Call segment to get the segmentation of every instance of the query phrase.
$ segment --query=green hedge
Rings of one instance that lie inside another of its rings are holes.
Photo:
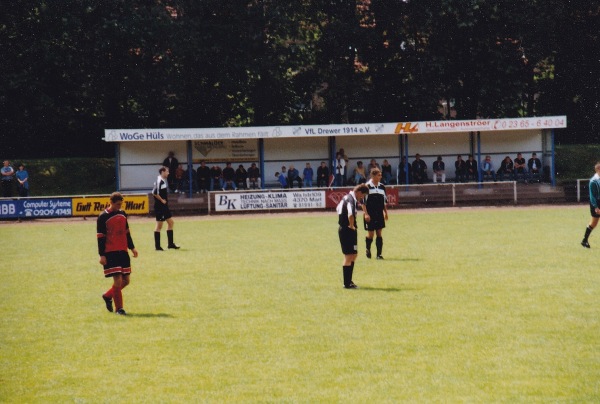
[[[594,173],[594,166],[600,159],[600,145],[563,145],[555,147],[555,151],[557,178],[558,183],[573,181],[577,179],[583,179],[590,178]]]

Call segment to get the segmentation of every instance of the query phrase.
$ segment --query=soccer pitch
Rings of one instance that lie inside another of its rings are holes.
[[[590,216],[586,205],[568,207],[445,209],[391,212],[384,234],[383,262],[364,257],[364,230],[359,229],[359,255],[353,276],[359,290],[342,289],[342,257],[337,236],[337,214],[333,213],[175,218],[175,242],[183,246],[180,250],[153,251],[153,220],[130,217],[130,226],[140,257],[133,260],[131,283],[124,291],[126,318],[107,312],[100,295],[111,286],[98,263],[95,220],[73,220],[0,223],[1,259],[0,402],[539,402],[600,402],[600,228],[592,234],[590,251],[579,245]]]

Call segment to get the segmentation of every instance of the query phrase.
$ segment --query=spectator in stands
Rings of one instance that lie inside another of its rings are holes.
[[[376,161],[376,159],[371,159],[366,169],[367,174],[370,175],[371,170],[376,168],[377,169],[381,170],[380,166]]]
[[[361,183],[366,183],[366,173],[364,165],[362,161],[358,161],[353,174],[353,181],[354,185],[363,184]]]
[[[326,164],[326,162],[322,161],[320,165],[317,169],[317,187],[325,187],[329,186],[329,169]]]
[[[526,181],[527,173],[527,169],[526,160],[522,157],[522,153],[518,153],[516,158],[514,160],[514,174],[515,180],[518,180],[520,176],[522,178]]]
[[[287,188],[287,181],[286,176],[284,172],[277,172],[276,171],[275,176],[277,179],[282,188]],[[283,168],[285,168],[284,166]]]
[[[346,161],[343,156],[339,151],[336,155],[335,166],[335,186],[346,186]]]
[[[292,188],[294,187],[294,182],[298,182],[298,188],[302,188],[302,180],[300,176],[299,171],[295,168],[293,164],[290,164],[288,171],[287,178],[288,176],[288,180],[287,182],[289,187]]]
[[[436,183],[438,178],[439,178],[442,183],[445,183],[446,176],[445,171],[445,163],[444,163],[441,155],[438,155],[437,160],[433,163],[432,167],[433,173],[433,182]]]
[[[382,177],[382,181],[385,185],[389,185],[392,179],[392,167],[389,163],[387,159],[384,159],[381,167]]]
[[[590,248],[590,243],[589,245],[588,239],[590,235],[593,230],[597,225],[600,218],[600,162],[596,162],[595,167],[594,166],[595,172],[594,176],[590,179],[589,186],[590,208],[591,220],[585,231],[584,237],[581,243],[582,246],[586,248]]]
[[[482,177],[482,181],[486,179],[486,178],[490,179],[490,178],[496,181],[496,174],[494,170],[493,163],[491,160],[491,156],[487,155],[481,164]]]
[[[428,178],[426,170],[427,170],[427,166],[425,162],[420,158],[420,154],[417,153],[415,156],[415,160],[413,161],[412,166],[413,182],[417,184],[422,184],[428,182]]]
[[[478,169],[477,162],[474,158],[472,154],[470,154],[467,161],[465,162],[466,170],[466,180],[467,182],[471,180],[476,181],[478,181]]]
[[[176,181],[175,193],[177,193],[181,191],[185,192],[183,181],[184,179],[184,170],[181,164],[178,164],[178,165],[175,171],[175,183]]]
[[[223,187],[222,171],[219,165],[216,165],[211,168],[210,173],[211,171],[211,179],[210,190],[212,191],[215,189],[222,189]]]
[[[236,170],[235,175],[236,184],[239,189],[246,189],[247,187],[247,172],[243,165],[244,164],[240,164]]]
[[[15,175],[17,180],[18,191],[19,197],[28,197],[29,193],[29,188],[28,173],[25,169],[24,163],[21,163],[18,170]]]
[[[170,192],[175,192],[177,188],[177,183],[175,175],[177,169],[179,165],[178,159],[174,155],[174,151],[169,151],[168,156],[164,160],[162,166],[169,168],[169,172],[168,183]]]
[[[223,182],[223,190],[225,190],[229,189],[234,190],[237,188],[235,184],[235,171],[232,166],[232,162],[227,162],[225,167],[222,172]]]
[[[15,172],[13,168],[10,166],[10,162],[6,159],[3,163],[3,167],[0,171],[2,175],[1,181],[2,185],[2,189],[3,197],[12,197],[13,189],[14,185],[13,184],[13,180]]]
[[[201,161],[200,165],[197,170],[197,177],[198,181],[199,191],[205,193],[211,189],[211,174],[210,170],[206,165],[206,161]]]
[[[412,181],[412,168],[411,164],[408,164],[407,161],[406,157],[402,156],[398,169],[398,176],[397,183],[400,184],[410,184]],[[408,172],[408,177],[407,175]]]
[[[303,176],[302,176],[304,184],[304,187],[308,188],[312,188],[312,187],[314,172],[309,162],[307,162],[305,167],[303,171]]]
[[[252,163],[250,168],[248,169],[247,186],[250,190],[250,188],[254,189],[261,188],[261,182],[260,171],[258,167],[257,168],[256,163]]]
[[[461,155],[458,155],[456,160],[455,163],[455,182],[458,182],[462,183],[466,181],[466,162],[463,160]]]
[[[541,181],[541,177],[542,167],[540,159],[537,158],[537,155],[534,151],[531,158],[528,161],[529,180],[532,181],[536,181],[540,182]]]
[[[179,192],[186,193],[186,192],[199,193],[198,189],[197,180],[197,175],[196,171],[192,168],[192,170],[186,169],[183,174],[182,186],[179,190]]]
[[[514,165],[512,159],[508,156],[506,156],[501,163],[501,165],[497,172],[499,176],[500,181],[503,181],[506,177],[509,181],[514,179]]]

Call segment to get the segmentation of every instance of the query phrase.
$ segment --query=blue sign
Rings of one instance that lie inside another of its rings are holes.
[[[38,218],[61,217],[68,217],[72,216],[72,198],[36,198],[34,199],[4,200],[0,201],[0,218]]]

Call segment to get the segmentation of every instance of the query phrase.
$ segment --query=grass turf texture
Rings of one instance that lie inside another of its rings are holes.
[[[342,257],[337,237],[336,213],[291,217],[279,215],[176,219],[175,241],[183,246],[180,251],[153,251],[153,222],[131,217],[130,224],[141,257],[133,261],[132,284],[123,291],[127,318],[107,312],[100,296],[109,286],[96,259],[95,220],[0,224],[2,247],[0,395],[1,402],[272,402],[386,402],[409,401],[432,402],[543,402],[547,401],[592,402],[600,401],[600,306],[597,301],[600,289],[600,230],[590,238],[591,251],[578,245],[589,218],[587,206],[522,209],[495,208],[391,213],[384,235],[384,262],[364,258],[364,231],[359,230],[359,255],[354,276],[359,290],[343,290],[341,278]]]

